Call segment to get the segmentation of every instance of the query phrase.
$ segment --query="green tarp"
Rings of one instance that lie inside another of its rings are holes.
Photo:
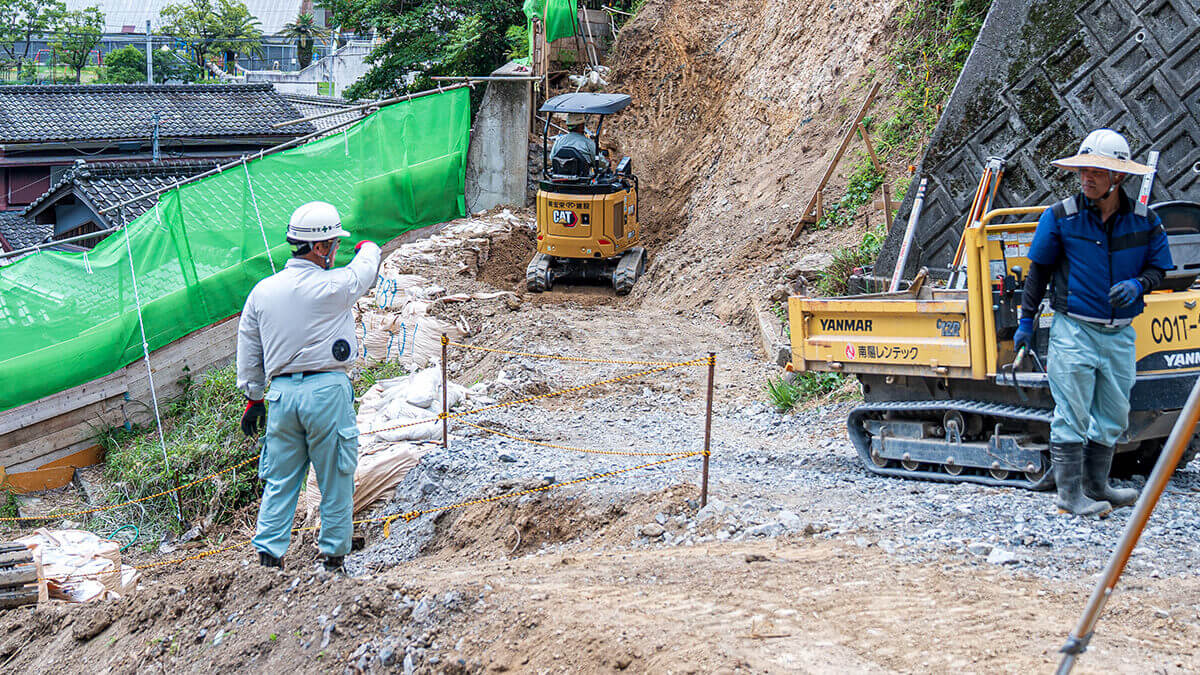
[[[578,19],[576,0],[525,0],[523,8],[530,34],[530,54],[533,55],[532,19],[541,17],[545,26],[547,44],[557,39],[576,35]]]
[[[383,243],[404,232],[465,215],[464,186],[470,119],[468,90],[458,89],[388,106],[334,135],[256,160],[168,192],[155,207],[133,220],[127,229],[149,346],[151,351],[239,312],[253,284],[272,273],[266,247],[278,269],[291,254],[283,236],[292,209],[314,199],[336,204],[353,237]],[[42,252],[0,269],[0,410],[6,410],[112,373],[144,356],[125,232],[116,232],[87,253]],[[337,263],[345,264],[353,254],[352,245],[343,245]]]

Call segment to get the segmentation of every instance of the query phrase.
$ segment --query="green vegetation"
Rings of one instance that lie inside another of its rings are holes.
[[[971,50],[992,0],[909,0],[899,21],[900,32],[889,60],[896,67],[899,104],[880,125],[879,151],[886,156],[899,153],[910,157],[915,155],[938,121],[942,106],[952,90]]]
[[[80,83],[83,69],[87,64],[91,52],[101,38],[104,27],[104,14],[96,7],[89,7],[84,9],[68,11],[59,16],[55,29],[59,32],[58,39],[51,42],[51,47],[56,50],[62,63],[73,68],[75,73],[75,84]]]
[[[846,294],[848,281],[855,268],[871,265],[877,256],[887,235],[885,228],[881,224],[866,233],[859,245],[843,247],[834,253],[832,262],[823,271],[816,285],[818,295],[827,296]]]
[[[145,83],[145,52],[137,47],[131,45],[111,51],[105,56],[102,79],[106,83]],[[155,83],[164,83],[169,80],[176,80],[184,82],[196,82],[202,74],[196,65],[176,52],[172,51],[154,50],[153,55],[153,75]]]
[[[353,385],[356,398],[362,396],[378,381],[402,376],[409,373],[399,362],[382,361],[362,369],[354,380]]]
[[[314,14],[301,12],[295,20],[286,25],[279,35],[296,39],[298,64],[300,69],[306,68],[312,61],[314,46],[314,40],[320,38],[328,38],[329,30],[316,25]]]
[[[823,216],[817,224],[817,228],[840,227],[852,224],[860,208],[870,202],[872,195],[882,185],[884,178],[883,174],[875,169],[869,162],[863,161],[856,166],[847,182],[845,195],[837,202],[825,208]]]
[[[231,70],[238,54],[261,53],[261,30],[257,27],[258,21],[252,16],[244,3],[239,0],[217,0],[214,6],[213,0],[187,0],[178,4],[166,5],[161,12],[161,17],[165,24],[162,29],[163,33],[177,38],[186,44],[197,66],[203,69],[210,53],[225,53],[227,68]]]
[[[102,431],[97,440],[106,450],[105,475],[109,483],[108,502],[115,503],[145,497],[209,475],[258,455],[258,443],[243,438],[239,424],[245,401],[235,388],[235,368],[229,367],[208,371],[197,385],[185,378],[183,394],[163,407],[164,438],[169,460],[169,470],[164,464],[158,437],[153,424],[126,429],[119,427]],[[204,519],[224,523],[235,511],[258,499],[256,463],[248,465],[178,492],[185,520],[194,523]],[[166,530],[178,530],[174,499],[169,495],[134,505],[100,513],[90,529],[104,531],[126,522],[137,522],[145,538],[155,540]]]
[[[839,391],[847,380],[846,376],[838,373],[828,372],[808,371],[796,374],[791,382],[781,377],[767,379],[766,388],[769,401],[777,411],[782,413],[790,411],[803,401],[826,397]]]
[[[33,37],[53,30],[67,11],[66,6],[61,0],[0,0],[0,48],[7,57],[8,61],[15,64],[15,70],[19,73],[29,60]],[[24,46],[18,54],[16,46],[19,42]]]

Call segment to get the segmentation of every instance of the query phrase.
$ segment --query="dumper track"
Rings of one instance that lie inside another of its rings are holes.
[[[871,436],[864,423],[870,419],[882,419],[889,414],[898,414],[915,419],[938,420],[948,411],[953,410],[966,414],[974,414],[994,419],[1002,419],[1025,425],[1050,423],[1052,411],[1048,410],[969,400],[930,400],[865,403],[851,410],[847,422],[849,435],[866,468],[873,473],[893,477],[951,483],[972,483],[1000,487],[1012,487],[1035,490],[1045,490],[1053,487],[1053,474],[1048,456],[1044,460],[1045,472],[1032,478],[1020,473],[1001,479],[995,478],[986,471],[975,469],[961,469],[961,473],[954,475],[935,464],[924,462],[911,469],[893,465],[879,466],[871,452]]]

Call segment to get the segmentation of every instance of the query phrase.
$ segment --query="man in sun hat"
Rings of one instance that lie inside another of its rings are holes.
[[[1146,175],[1152,169],[1130,159],[1130,146],[1122,135],[1108,128],[1090,132],[1075,155],[1055,160],[1052,166],[1079,173],[1081,192],[1052,206],[1041,215],[1029,252],[1030,269],[1025,282],[1019,327],[1014,336],[1015,348],[1032,348],[1034,327],[1048,283],[1051,289],[1050,305],[1054,312],[1048,351],[1048,379],[1055,405],[1051,426],[1051,446],[1059,509],[1078,515],[1102,515],[1116,507],[1134,503],[1138,490],[1113,488],[1107,483],[1116,441],[1127,428],[1130,392],[1135,378],[1135,331],[1130,323],[1144,310],[1143,295],[1155,289],[1173,265],[1166,235],[1159,219],[1151,210],[1141,216],[1120,186],[1127,175]]]
[[[263,566],[281,568],[283,556],[289,545],[298,495],[309,465],[313,466],[322,497],[318,544],[324,569],[338,572],[351,547],[353,494],[358,442],[353,390],[346,371],[353,362],[356,343],[352,305],[376,282],[382,250],[370,240],[358,243],[354,258],[345,268],[332,268],[340,238],[351,236],[342,226],[340,215],[332,204],[316,201],[299,206],[290,218],[286,239],[294,248],[292,257],[281,271],[259,282],[249,294],[239,322],[237,357],[237,386],[248,400],[240,425],[248,437],[267,427],[258,471],[265,484],[253,543]]]

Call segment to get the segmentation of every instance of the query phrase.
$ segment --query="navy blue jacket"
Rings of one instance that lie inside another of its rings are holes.
[[[1158,216],[1151,211],[1145,217],[1136,215],[1131,202],[1122,190],[1118,210],[1105,222],[1101,220],[1099,207],[1081,193],[1048,209],[1041,215],[1028,256],[1033,265],[1053,268],[1051,307],[1056,311],[1092,321],[1114,324],[1127,323],[1143,311],[1144,303],[1141,297],[1127,307],[1113,308],[1109,301],[1109,291],[1114,284],[1130,279],[1139,279],[1146,293],[1163,279],[1163,273],[1173,267],[1167,237]],[[1026,284],[1023,306],[1027,309],[1040,303],[1044,288],[1043,280],[1039,289]]]

